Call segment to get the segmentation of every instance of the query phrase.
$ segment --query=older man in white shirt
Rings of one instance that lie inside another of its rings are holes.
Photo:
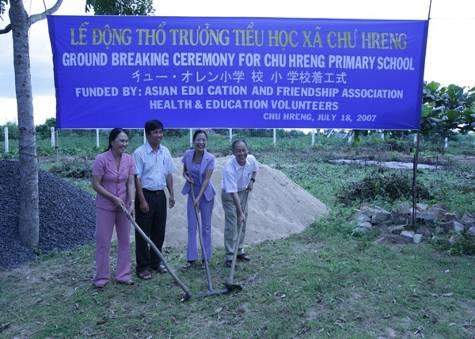
[[[228,160],[223,170],[222,189],[222,202],[225,215],[224,243],[225,247],[225,265],[230,267],[232,262],[235,247],[237,241],[239,242],[237,259],[243,261],[249,261],[250,259],[243,249],[243,244],[245,235],[247,216],[247,204],[249,192],[252,190],[255,180],[259,165],[254,156],[248,154],[248,148],[245,140],[235,140],[232,145],[233,157]],[[242,229],[240,239],[237,240],[240,226]]]
[[[167,187],[169,194],[169,199],[168,204],[171,209],[175,204],[173,185],[173,173],[176,169],[169,151],[165,146],[161,145],[161,141],[163,137],[163,126],[161,122],[157,120],[150,120],[145,123],[145,130],[147,141],[145,144],[137,148],[133,154],[135,162],[137,175],[136,178],[136,190],[138,199],[136,201],[136,221],[161,252],[165,236],[165,231],[167,215],[167,199],[164,191]],[[151,279],[151,270],[156,270],[161,273],[166,272],[166,269],[158,257],[138,232],[135,233],[136,252],[136,272],[139,277],[143,279]]]

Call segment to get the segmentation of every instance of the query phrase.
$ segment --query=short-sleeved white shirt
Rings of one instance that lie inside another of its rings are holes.
[[[257,172],[259,168],[259,164],[253,155],[248,154],[245,165],[241,166],[239,164],[234,156],[227,161],[223,169],[223,174],[222,181],[221,185],[223,190],[227,193],[232,193],[241,191],[246,189],[250,182],[253,172]]]
[[[148,142],[134,150],[133,154],[135,162],[137,175],[140,179],[143,188],[150,190],[162,190],[166,188],[166,177],[176,171],[176,168],[168,148],[162,145],[155,152]]]

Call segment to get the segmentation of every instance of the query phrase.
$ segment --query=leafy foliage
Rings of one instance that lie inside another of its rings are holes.
[[[69,161],[64,161],[56,163],[48,170],[51,172],[57,174],[63,177],[74,178],[78,179],[83,178],[92,178],[92,164],[85,159],[77,158],[74,159]]]
[[[369,172],[363,179],[349,184],[349,188],[343,188],[337,195],[338,201],[344,204],[350,204],[355,201],[370,201],[378,197],[392,201],[400,199],[409,199],[412,195],[411,178],[409,174],[405,174],[401,172],[397,172],[380,169]],[[431,195],[428,189],[424,186],[418,183],[416,186],[417,195],[418,199],[431,199]]]
[[[423,93],[423,105],[421,131],[425,135],[431,135],[444,138],[452,135],[457,132],[464,134],[475,130],[475,88],[468,89],[451,84],[447,87],[443,86],[436,82],[431,82],[425,85]]]
[[[86,12],[93,11],[97,15],[145,15],[150,14],[154,12],[152,0],[133,0],[129,1],[123,0],[87,0],[86,5]]]
[[[4,14],[6,10],[6,6],[8,5],[8,0],[0,0],[0,17]]]
[[[56,119],[54,118],[50,118],[46,120],[44,124],[38,125],[36,128],[36,132],[39,137],[44,138],[48,138],[50,135],[51,131],[51,127],[55,127],[56,123]]]

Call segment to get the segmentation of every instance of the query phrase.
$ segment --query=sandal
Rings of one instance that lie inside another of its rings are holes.
[[[115,281],[119,284],[126,285],[130,285],[128,286],[134,285],[134,281],[131,279],[127,280],[117,280]]]
[[[149,271],[145,270],[140,272],[139,271],[138,276],[139,278],[145,280],[150,280],[152,278],[152,274]]]

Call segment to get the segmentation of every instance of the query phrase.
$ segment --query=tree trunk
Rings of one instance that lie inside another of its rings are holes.
[[[38,164],[36,148],[36,140],[33,113],[31,80],[29,50],[29,38],[28,34],[30,23],[22,1],[20,0],[11,0],[9,14],[12,27],[13,41],[14,64],[18,119],[19,134],[19,169],[20,179],[19,186],[20,190],[19,221],[19,232],[22,242],[30,248],[37,247],[39,240],[39,203],[38,180]]]

